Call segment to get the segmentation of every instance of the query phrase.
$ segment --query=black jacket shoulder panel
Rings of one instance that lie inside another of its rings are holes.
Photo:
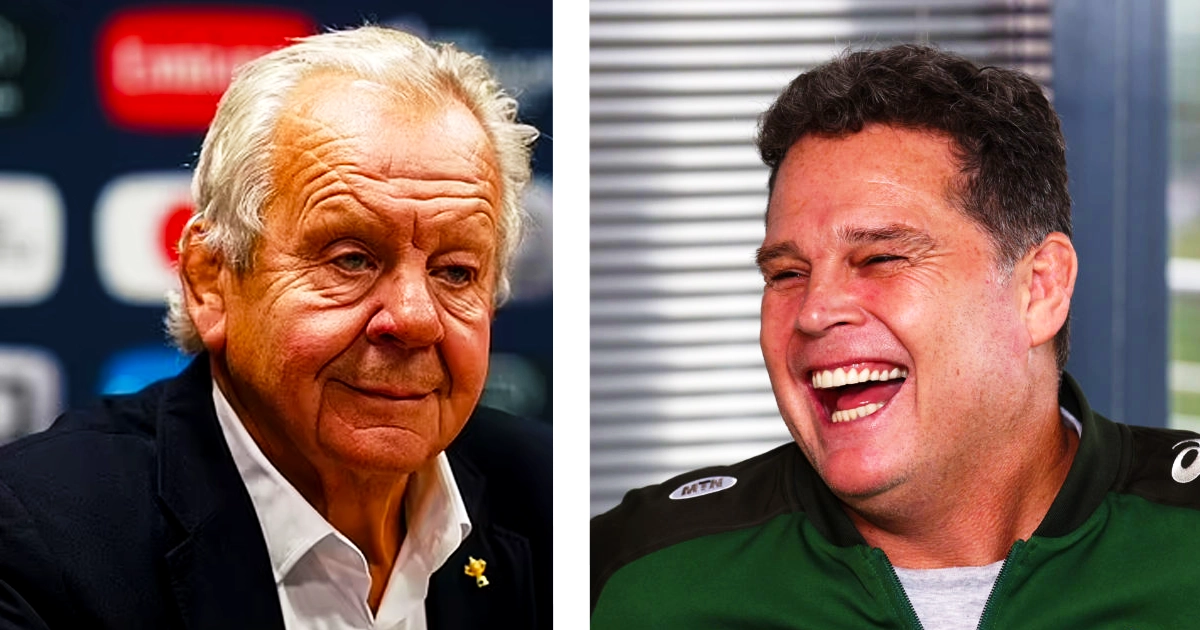
[[[592,607],[596,603],[600,591],[610,576],[623,566],[641,557],[681,542],[706,535],[754,526],[781,514],[801,509],[790,481],[796,473],[797,461],[804,458],[795,443],[789,442],[763,454],[733,465],[707,467],[680,475],[660,484],[629,491],[617,507],[592,519],[591,536]]]
[[[1200,435],[1190,431],[1134,426],[1127,426],[1129,459],[1128,468],[1115,485],[1114,491],[1136,495],[1156,503],[1187,508],[1200,509]]]

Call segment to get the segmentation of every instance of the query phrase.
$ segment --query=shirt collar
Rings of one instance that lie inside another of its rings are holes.
[[[1074,416],[1066,407],[1060,405],[1060,414],[1063,424],[1073,429],[1078,437],[1082,437],[1083,429],[1081,421]]]
[[[298,561],[326,538],[334,537],[361,554],[352,542],[334,528],[283,476],[266,457],[250,435],[214,380],[212,390],[216,414],[235,463],[252,501],[265,538],[276,582],[281,582]],[[422,573],[427,578],[442,565],[469,534],[471,523],[446,454],[442,452],[411,476],[404,498],[407,518],[407,533],[394,567],[384,599],[384,605],[400,587],[399,574],[406,573],[410,578]],[[387,606],[381,605],[380,614]]]

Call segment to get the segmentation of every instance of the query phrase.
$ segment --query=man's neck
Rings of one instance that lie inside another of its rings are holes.
[[[377,612],[407,530],[405,520],[404,499],[410,475],[399,475],[390,483],[366,483],[357,481],[324,487],[320,506],[309,499],[332,526],[352,541],[366,557],[371,577],[371,586],[367,601],[373,613]]]
[[[373,612],[377,611],[400,549],[407,532],[404,510],[404,498],[411,475],[407,473],[361,474],[338,465],[315,466],[295,450],[281,450],[280,445],[291,444],[283,435],[268,435],[274,429],[257,421],[241,404],[222,369],[214,363],[213,370],[214,378],[231,407],[259,449],[286,480],[338,531],[348,538],[366,557],[372,579],[368,602]]]
[[[970,475],[930,475],[931,481],[913,480],[882,495],[859,501],[846,501],[846,511],[867,543],[883,550],[895,566],[909,568],[939,568],[957,566],[980,566],[1004,559],[1015,541],[1029,538],[1041,523],[1062,486],[1078,449],[1079,437],[1074,430],[1060,422],[1043,422],[1006,458],[994,453],[981,453]]]

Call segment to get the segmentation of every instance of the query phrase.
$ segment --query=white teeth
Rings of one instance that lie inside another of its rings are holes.
[[[832,413],[831,418],[832,422],[837,423],[853,420],[870,415],[874,413],[883,407],[883,403],[869,403],[856,408],[836,411]]]
[[[908,373],[906,369],[898,367],[888,370],[870,370],[864,367],[860,370],[839,367],[833,370],[814,371],[812,375],[812,384],[815,389],[825,389],[873,381],[888,381],[907,377]],[[885,403],[867,403],[855,408],[834,411],[831,415],[831,421],[837,423],[851,421],[871,415],[883,407]]]
[[[847,370],[840,367],[834,370],[813,371],[812,382],[814,389],[824,389],[871,381],[885,381],[908,377],[907,369],[897,367],[890,371],[884,370],[869,371],[864,367],[860,372],[851,367]]]

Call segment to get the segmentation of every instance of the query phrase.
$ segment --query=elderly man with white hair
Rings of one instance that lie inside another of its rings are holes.
[[[66,413],[51,429],[0,450],[0,628],[466,628],[486,622],[507,627],[549,627],[550,601],[549,428],[477,406],[487,376],[492,314],[508,288],[507,270],[521,229],[520,192],[528,180],[534,129],[516,122],[516,102],[499,88],[482,59],[393,30],[364,27],[310,37],[243,66],[221,102],[200,154],[192,186],[197,209],[180,242],[180,292],[169,297],[168,330],[182,349],[199,354],[185,373],[130,396],[109,398],[96,408]]]

